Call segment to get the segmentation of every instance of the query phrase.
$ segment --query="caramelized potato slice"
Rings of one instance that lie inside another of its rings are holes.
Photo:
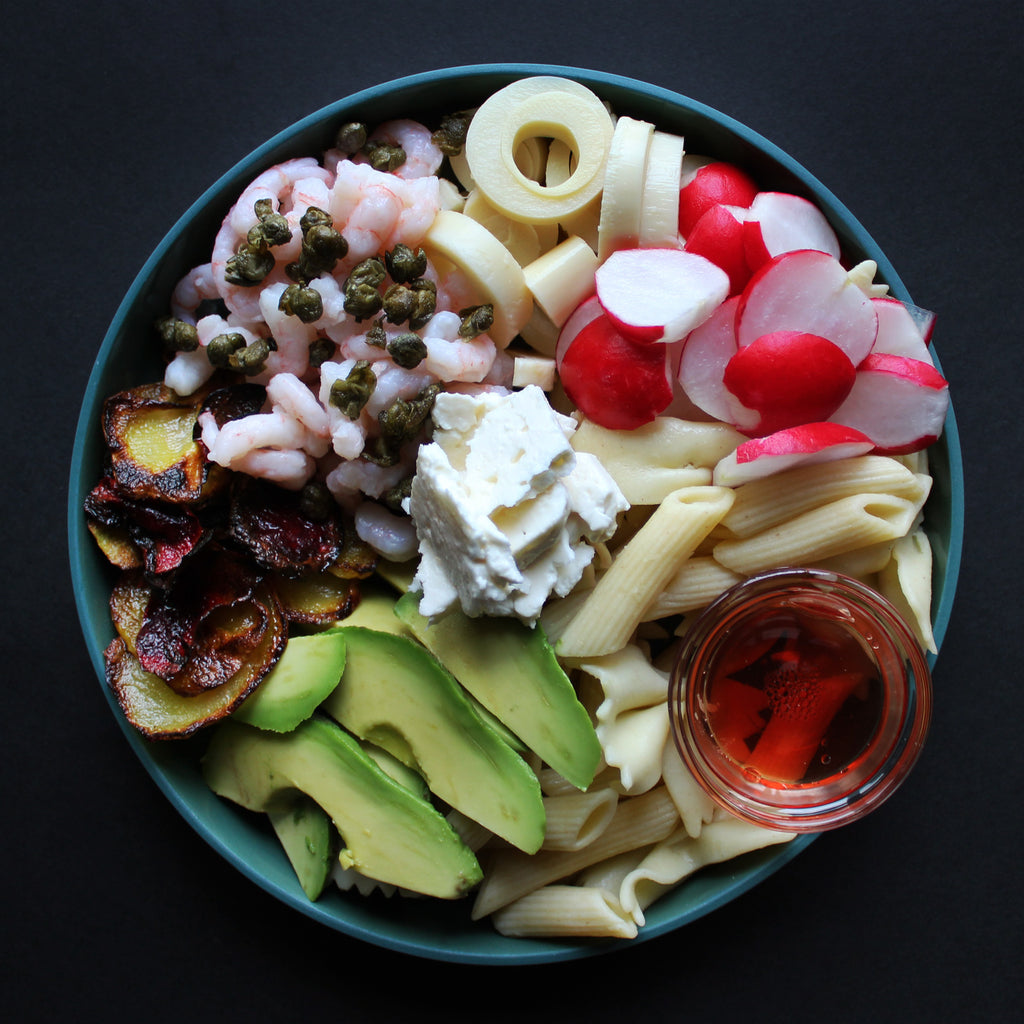
[[[276,606],[276,600],[269,588],[261,587],[257,598],[269,610],[267,627],[242,667],[223,684],[192,696],[182,696],[157,676],[146,671],[121,636],[115,637],[104,653],[107,681],[128,721],[149,739],[170,739],[184,737],[229,715],[259,684],[282,654],[287,640],[286,623]]]
[[[281,575],[274,576],[273,586],[281,602],[285,616],[289,621],[313,626],[331,623],[346,617],[358,603],[360,594],[358,583],[353,580],[345,579],[327,571],[298,578],[291,578]]]
[[[175,502],[194,502],[202,497],[208,466],[203,447],[193,437],[202,400],[200,395],[183,398],[161,383],[153,383],[122,391],[108,398],[104,405],[102,420],[104,436],[111,455],[111,470],[118,489],[124,496],[137,500],[159,500]]]

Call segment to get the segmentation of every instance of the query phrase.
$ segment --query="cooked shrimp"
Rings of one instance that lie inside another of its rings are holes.
[[[258,318],[258,286],[250,287],[231,284],[226,280],[225,272],[228,261],[246,240],[249,230],[257,224],[259,219],[255,211],[256,201],[267,199],[275,211],[280,211],[282,203],[289,204],[293,187],[301,180],[308,189],[311,179],[319,179],[329,188],[333,183],[333,175],[313,158],[298,158],[271,167],[258,176],[243,192],[225,218],[215,239],[211,261],[212,273],[219,294],[231,310],[246,320],[252,321]],[[283,261],[278,261],[267,280],[284,280]]]
[[[326,439],[330,437],[330,426],[327,412],[307,385],[292,373],[278,373],[268,383],[266,389],[268,399],[273,405],[301,424],[313,434]]]
[[[211,262],[194,268],[179,281],[172,294],[170,306],[173,316],[190,323],[195,323],[195,312],[203,301],[220,298]]]
[[[201,387],[213,374],[214,368],[208,359],[205,351],[202,347],[190,352],[177,352],[164,369],[164,384],[181,396],[191,395]]]
[[[301,450],[255,450],[240,458],[232,468],[250,475],[270,480],[287,489],[300,490],[312,477],[316,469],[316,462],[309,454]]]
[[[275,374],[285,372],[302,378],[309,366],[309,345],[317,336],[315,325],[304,323],[296,316],[287,313],[279,308],[280,299],[287,285],[282,282],[265,286],[259,293],[259,305],[261,316],[277,346],[277,350],[271,352],[267,359],[265,371],[254,378],[259,383],[267,383]]]
[[[364,501],[355,509],[354,520],[357,536],[384,557],[397,562],[405,561],[415,556],[418,550],[418,539],[414,526],[409,518],[396,515],[378,503],[371,501]]]
[[[433,141],[431,131],[422,124],[410,119],[396,119],[380,124],[367,138],[368,143],[381,142],[394,146],[400,146],[405,153],[405,160],[393,173],[404,179],[413,179],[435,175],[441,165],[444,155],[440,149]],[[357,157],[361,160],[366,157]]]
[[[446,383],[455,381],[477,383],[482,381],[490,371],[497,355],[497,346],[485,333],[469,340],[461,339],[458,335],[461,319],[457,314],[446,310],[436,313],[420,334],[427,348],[427,355],[419,366]]]

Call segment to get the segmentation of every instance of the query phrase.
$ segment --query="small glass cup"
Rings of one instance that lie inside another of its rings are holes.
[[[881,804],[905,778],[921,752],[930,722],[932,693],[928,662],[907,623],[886,598],[853,578],[821,569],[778,569],[742,581],[711,604],[690,629],[670,676],[669,708],[673,737],[681,756],[708,795],[739,818],[767,827],[799,833],[832,829],[858,819]]]

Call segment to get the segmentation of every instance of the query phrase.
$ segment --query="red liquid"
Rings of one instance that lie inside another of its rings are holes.
[[[753,780],[776,786],[817,784],[842,775],[866,753],[882,719],[885,697],[879,669],[867,645],[831,610],[784,606],[748,615],[730,627],[729,638],[708,667],[705,710],[709,729],[720,748]]]

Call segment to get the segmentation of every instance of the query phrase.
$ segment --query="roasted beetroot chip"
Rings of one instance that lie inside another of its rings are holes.
[[[110,478],[106,477],[97,484],[85,499],[84,510],[89,520],[110,530],[124,531],[128,539],[141,551],[147,572],[159,575],[165,574],[178,567],[187,555],[198,549],[211,535],[197,515],[184,506],[135,501],[125,497]]]
[[[223,551],[211,551],[181,566],[166,588],[155,588],[146,609],[136,641],[138,658],[145,669],[165,680],[171,680],[183,670],[201,641],[201,632],[205,621],[219,609],[228,608],[250,599],[261,579],[261,575],[255,567],[238,557]]]
[[[259,480],[238,479],[232,495],[228,532],[231,538],[250,552],[261,566],[284,575],[297,576],[325,569],[335,561],[343,548],[345,533],[338,514],[333,511],[322,518],[312,518],[303,510],[301,495]]]

